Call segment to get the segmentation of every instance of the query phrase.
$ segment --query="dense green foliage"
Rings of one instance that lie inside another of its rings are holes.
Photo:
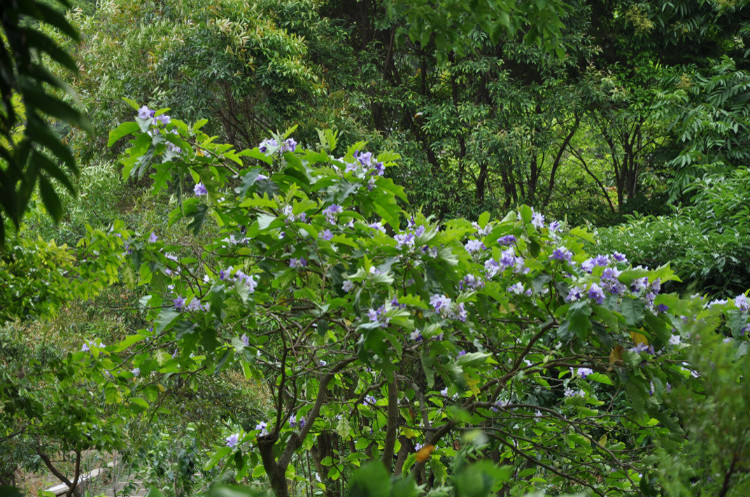
[[[745,495],[748,489],[747,362],[750,271],[750,173],[748,167],[750,1],[691,0],[649,3],[628,0],[480,1],[78,0],[65,12],[54,2],[0,3],[3,31],[2,215],[16,226],[6,237],[0,273],[0,485],[18,485],[26,472],[44,473],[74,487],[92,460],[116,456],[130,475],[159,495],[481,496],[579,492],[588,495]],[[89,136],[73,126],[85,125],[62,78],[70,80],[95,133]]]

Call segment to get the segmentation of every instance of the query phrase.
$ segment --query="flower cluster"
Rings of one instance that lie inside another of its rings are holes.
[[[523,283],[518,282],[512,285],[507,288],[508,293],[519,295],[523,294],[530,297],[533,293],[531,289],[525,289]]]
[[[569,387],[567,387],[564,391],[564,396],[567,397],[574,397],[578,396],[583,398],[586,395],[584,390],[580,389],[576,391]]]
[[[226,438],[226,445],[231,448],[237,447],[236,446],[239,440],[239,433],[235,433]]]
[[[260,432],[257,436],[264,436],[268,435],[267,426],[268,426],[266,422],[262,421],[255,426],[255,430],[260,430]]]
[[[306,422],[304,417],[301,417],[301,415],[298,419],[296,414],[292,414],[289,419],[289,423],[292,428],[299,426],[300,429],[304,428]]]
[[[371,152],[367,152],[355,151],[354,155],[355,161],[354,163],[345,162],[343,158],[337,159],[340,161],[345,163],[344,173],[350,173],[352,172],[358,175],[370,176],[370,181],[375,177],[384,175],[385,167],[383,163],[375,160]],[[372,190],[374,182],[368,183],[368,189]]]
[[[542,229],[545,225],[545,220],[544,216],[540,213],[533,210],[532,208],[532,217],[531,224],[538,229]]]
[[[468,274],[463,278],[459,284],[459,290],[463,290],[465,288],[473,289],[474,290],[478,290],[484,287],[485,283],[481,277],[478,277],[472,274]]]
[[[292,268],[299,268],[306,267],[307,265],[307,260],[304,258],[291,258],[289,261],[289,267]]]
[[[287,224],[297,221],[303,222],[307,222],[307,216],[306,212],[302,212],[297,215],[293,214],[293,207],[290,205],[286,205],[282,210],[282,214],[285,216]]]
[[[96,340],[84,342],[81,349],[82,352],[89,352],[91,348],[91,347],[102,348],[106,346],[97,338]]]
[[[524,274],[528,273],[531,270],[525,266],[525,260],[521,257],[516,255],[515,248],[512,246],[501,253],[500,260],[496,261],[492,259],[487,260],[484,265],[486,277],[490,280],[492,278],[500,272],[512,267],[515,273]]]
[[[505,235],[499,238],[498,237],[497,243],[502,246],[509,246],[514,244],[517,242],[517,238],[513,235],[512,234],[510,235]]]
[[[393,236],[397,243],[397,248],[402,249],[400,248],[406,247],[410,249],[414,248],[417,238],[425,234],[425,227],[421,225],[417,226],[414,224],[413,220],[410,220],[409,225],[406,232]]]
[[[368,310],[368,318],[370,322],[378,324],[381,327],[387,327],[390,321],[390,318],[384,316],[386,311],[384,306],[380,306],[377,310],[372,308]]]
[[[551,260],[555,260],[563,262],[571,262],[573,256],[572,252],[562,245],[561,247],[557,247],[549,257]]]
[[[331,204],[322,211],[326,218],[326,221],[330,224],[335,225],[337,221],[337,215],[341,213],[343,209],[340,205],[336,204]]]
[[[271,138],[272,139],[266,139],[261,142],[258,146],[259,151],[266,154],[269,150],[273,151],[278,148],[278,143],[275,139]]]
[[[463,303],[456,304],[449,298],[443,294],[433,294],[430,299],[430,305],[432,305],[434,311],[442,317],[450,319],[457,319],[460,321],[465,322],[468,316],[467,312]]]
[[[588,376],[594,372],[591,368],[582,367],[577,369],[577,375],[584,379]]]

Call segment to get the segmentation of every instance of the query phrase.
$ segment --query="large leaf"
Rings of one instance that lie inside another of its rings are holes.
[[[120,124],[115,130],[110,131],[107,146],[111,147],[115,143],[123,137],[128,135],[138,130],[140,126],[135,122],[130,121]]]

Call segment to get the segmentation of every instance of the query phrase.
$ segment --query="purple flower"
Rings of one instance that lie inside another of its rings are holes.
[[[583,295],[583,288],[578,286],[574,286],[576,287],[571,288],[565,300],[570,302],[575,301],[577,301],[581,299]]]
[[[342,285],[342,290],[347,293],[354,289],[355,286],[353,282],[349,280],[345,280]]]
[[[255,276],[251,276],[246,274],[239,269],[234,276],[236,280],[244,283],[248,288],[249,293],[253,293],[257,287],[257,282]]]
[[[499,238],[498,237],[497,243],[502,246],[508,246],[514,244],[517,240],[517,238],[513,235],[506,235]]]
[[[498,399],[493,406],[489,408],[494,412],[499,412],[501,408],[502,409],[506,408],[510,403],[510,401],[501,399]]]
[[[602,289],[597,283],[593,283],[587,293],[588,297],[595,301],[598,304],[602,304],[604,299],[604,293]]]
[[[676,334],[672,334],[669,340],[669,343],[672,345],[679,345],[681,342],[681,336]]]
[[[383,233],[385,233],[385,229],[382,223],[383,222],[373,222],[368,225],[369,228],[377,230]]]
[[[466,287],[474,289],[482,289],[485,285],[484,281],[480,278],[473,275],[474,274],[469,274],[464,277],[460,283],[460,288],[462,289]]]
[[[326,217],[328,224],[336,224],[336,215],[342,212],[342,207],[336,204],[332,204],[322,211]]]
[[[410,335],[410,339],[413,341],[419,342],[423,341],[423,336],[422,336],[420,331],[418,330],[414,330]]]
[[[155,118],[157,122],[162,123],[160,124],[165,125],[170,124],[171,120],[170,116],[163,114],[161,115],[160,115]]]
[[[374,167],[373,172],[374,175],[380,176],[384,175],[384,169],[385,171],[384,164],[381,162],[377,162]]]
[[[602,282],[614,282],[618,281],[618,278],[621,273],[617,268],[608,267],[604,269],[604,270],[600,278]]]
[[[645,289],[648,285],[648,280],[647,276],[642,278],[638,278],[634,279],[631,283],[631,290],[634,292],[638,292]]]
[[[289,266],[292,268],[304,267],[307,265],[307,261],[303,258],[291,258],[289,262]]]
[[[191,311],[196,311],[203,310],[203,307],[200,300],[194,297],[186,307],[186,310]]]
[[[194,188],[194,192],[196,196],[203,196],[207,194],[207,190],[203,183],[201,182],[200,182],[196,184]]]
[[[584,368],[579,368],[577,369],[577,373],[580,377],[585,379],[588,376],[594,372],[591,368],[587,368],[583,367]]]
[[[451,303],[451,299],[444,295],[435,294],[430,297],[430,303],[433,307],[436,312],[440,312],[445,309],[449,308]]]
[[[143,119],[147,119],[151,117],[151,111],[148,107],[144,105],[138,111],[138,118]]]
[[[300,429],[304,428],[305,424],[305,418],[300,416],[298,420],[296,415],[291,415],[289,421],[291,427],[295,427],[295,425],[299,425]]]
[[[82,346],[81,350],[82,352],[86,352],[90,351],[90,349],[88,343],[85,342]]]
[[[373,407],[376,403],[376,400],[373,395],[368,395],[364,397],[363,405],[373,405]]]
[[[154,235],[156,234],[152,232],[148,240],[151,243],[155,243],[158,239],[157,235]]]
[[[135,377],[139,377],[140,375],[140,368],[133,368],[131,371],[131,372],[134,376]]]
[[[663,304],[658,304],[656,307],[657,312],[662,313],[668,311],[669,307],[667,305]]]
[[[459,357],[465,355],[466,355],[466,351],[462,349],[458,352],[457,357]]]
[[[360,163],[361,164],[366,167],[370,167],[371,166],[372,158],[372,153],[370,152],[365,152],[363,153],[355,154],[355,157]]]
[[[394,238],[397,242],[397,248],[401,248],[405,245],[410,248],[413,248],[415,244],[415,237],[413,233],[403,234],[395,235]]]
[[[531,224],[537,228],[538,229],[539,229],[543,228],[545,224],[545,220],[544,216],[540,213],[536,212],[532,209],[532,219]]]
[[[226,438],[226,445],[231,448],[234,448],[237,444],[239,440],[239,433],[235,433]]]
[[[240,339],[244,346],[249,346],[249,339],[247,335],[245,334],[243,334],[240,338]]]
[[[423,444],[418,442],[418,443],[415,444],[414,448],[415,452],[416,452],[420,451],[423,447],[424,446]]]
[[[554,233],[561,229],[561,224],[559,221],[555,220],[556,221],[552,221],[549,225],[549,228],[550,232]]]
[[[261,421],[256,425],[255,430],[260,430],[259,436],[263,436],[268,434],[267,429],[266,431],[267,426],[267,422]]]
[[[501,257],[499,263],[501,269],[504,270],[512,266],[516,263],[515,251],[513,247],[508,248],[508,249],[501,253]]]
[[[573,253],[565,247],[563,246],[555,249],[549,258],[552,260],[556,260],[564,262],[571,262]]]
[[[613,252],[612,256],[614,260],[618,262],[622,262],[626,263],[627,262],[627,258],[624,254],[617,252]]]
[[[522,294],[524,291],[524,286],[521,282],[517,282],[517,283],[507,288],[508,293],[518,294]]]
[[[484,268],[485,268],[486,277],[489,279],[493,278],[500,270],[500,266],[499,266],[498,262],[493,259],[489,259],[489,260],[485,262]]]
[[[489,234],[492,228],[492,224],[488,224],[484,227],[486,228],[481,228],[479,224],[476,222],[472,222],[472,225],[476,231],[476,235],[474,236],[481,237],[485,236]]]
[[[457,319],[458,319],[462,322],[466,322],[468,315],[468,314],[465,308],[465,303],[461,303],[457,305],[458,311]]]
[[[471,254],[478,252],[482,250],[486,250],[485,245],[479,240],[468,240],[465,246],[466,251]]]
[[[382,327],[386,327],[390,321],[390,318],[384,317],[385,311],[386,311],[385,306],[381,306],[376,310],[372,308],[368,310],[368,317],[370,321],[377,324]]]
[[[319,238],[325,241],[330,241],[333,237],[334,236],[332,232],[328,229],[325,230],[319,233]]]
[[[296,148],[297,144],[297,143],[293,138],[289,138],[284,141],[282,148],[282,151],[285,151],[294,152]]]
[[[741,295],[736,296],[734,300],[734,304],[737,309],[744,312],[750,310],[750,303],[747,298],[744,294],[739,294]]]
[[[173,300],[174,306],[176,310],[180,310],[184,309],[185,305],[185,298],[178,296],[177,298]]]
[[[567,397],[572,397],[576,396],[585,397],[585,393],[581,388],[577,391],[573,390],[574,389],[567,387],[564,391],[564,395]]]
[[[608,256],[604,255],[597,255],[594,259],[596,266],[607,266],[610,262],[610,260]]]
[[[224,280],[228,277],[229,277],[233,269],[232,265],[226,269],[224,269],[220,270],[219,275],[220,280]]]
[[[637,343],[635,346],[629,349],[632,352],[638,353],[639,354],[645,352],[646,352],[653,355],[654,351],[653,347],[645,343]]]
[[[267,139],[260,143],[258,148],[260,152],[265,153],[268,151],[269,147],[274,148],[278,147],[278,142],[274,139],[270,138],[272,139]]]

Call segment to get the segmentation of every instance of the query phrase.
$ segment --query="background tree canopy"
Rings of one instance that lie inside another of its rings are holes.
[[[628,495],[746,495],[749,487],[747,354],[750,325],[750,232],[748,147],[750,8],[748,1],[523,0],[517,1],[160,0],[54,1],[0,2],[3,106],[0,166],[2,257],[0,261],[0,497],[36,492],[40,479],[61,481],[76,495],[87,471],[116,459],[112,475],[150,489],[150,496],[351,496]]]

